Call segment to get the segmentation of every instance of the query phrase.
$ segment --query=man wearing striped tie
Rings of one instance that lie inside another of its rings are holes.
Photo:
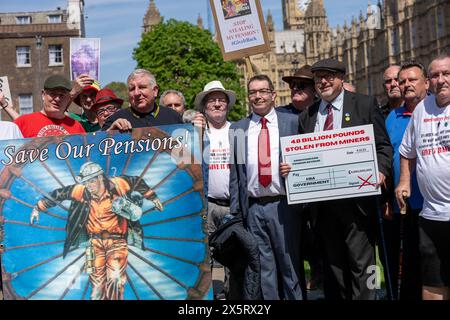
[[[372,197],[358,197],[354,198],[320,202],[313,204],[314,226],[322,243],[325,256],[325,275],[324,290],[326,299],[375,299],[375,290],[372,281],[376,266],[375,255],[376,217],[376,199]],[[345,64],[333,59],[327,59],[316,62],[312,67],[316,91],[321,99],[313,105],[299,117],[299,134],[338,129],[355,126],[373,124],[379,169],[378,186],[384,185],[386,177],[390,171],[393,151],[386,130],[383,116],[380,111],[376,99],[362,94],[347,92],[343,87],[345,72]]]

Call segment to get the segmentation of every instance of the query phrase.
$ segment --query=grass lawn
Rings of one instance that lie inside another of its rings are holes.
[[[385,296],[386,288],[385,286],[384,269],[379,256],[380,255],[380,251],[377,245],[376,247],[376,263],[380,271],[381,283],[380,288],[381,292],[381,296]],[[311,271],[309,263],[306,261],[305,260],[304,264],[306,279],[307,281],[310,277]]]

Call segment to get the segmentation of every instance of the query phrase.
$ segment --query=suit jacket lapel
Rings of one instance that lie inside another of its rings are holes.
[[[344,92],[344,97],[342,113],[342,119],[341,128],[345,128],[355,126],[354,121],[356,117],[356,108],[355,95],[347,91]],[[346,114],[350,118],[349,121],[344,120],[347,118]]]
[[[246,165],[248,162],[248,133],[249,129],[250,121],[252,114],[250,114],[247,118],[243,119],[245,120],[243,124],[243,129],[245,133],[245,160],[244,169],[246,175]]]
[[[319,110],[319,108],[321,100],[319,100],[310,107],[309,107],[307,111],[309,114],[309,115],[306,119],[305,128],[306,132],[310,133],[314,132]]]
[[[283,113],[279,112],[277,112],[277,117],[279,133],[279,137],[282,137],[290,135],[290,129],[292,128],[288,128],[285,121],[284,122],[284,117]]]

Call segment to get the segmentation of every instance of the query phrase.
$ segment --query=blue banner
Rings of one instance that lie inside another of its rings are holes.
[[[1,268],[4,299],[97,300],[212,299],[211,275],[205,218],[206,210],[199,136],[192,125],[175,125],[133,130],[133,134],[111,134],[103,132],[89,134],[4,141],[0,141],[0,213]]]

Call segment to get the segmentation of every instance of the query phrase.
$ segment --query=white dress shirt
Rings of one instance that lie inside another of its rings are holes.
[[[344,98],[344,89],[331,103],[333,107],[333,129],[341,129],[342,123],[342,117]],[[314,132],[318,132],[323,131],[324,126],[327,116],[327,105],[330,104],[322,99],[320,104],[315,127]]]
[[[284,195],[286,193],[279,174],[279,155],[280,149],[279,132],[277,116],[275,109],[273,108],[266,116],[270,140],[271,163],[272,181],[266,188],[259,183],[258,174],[258,137],[261,130],[261,116],[253,113],[249,124],[248,137],[247,172],[248,193],[250,197],[258,197]]]

